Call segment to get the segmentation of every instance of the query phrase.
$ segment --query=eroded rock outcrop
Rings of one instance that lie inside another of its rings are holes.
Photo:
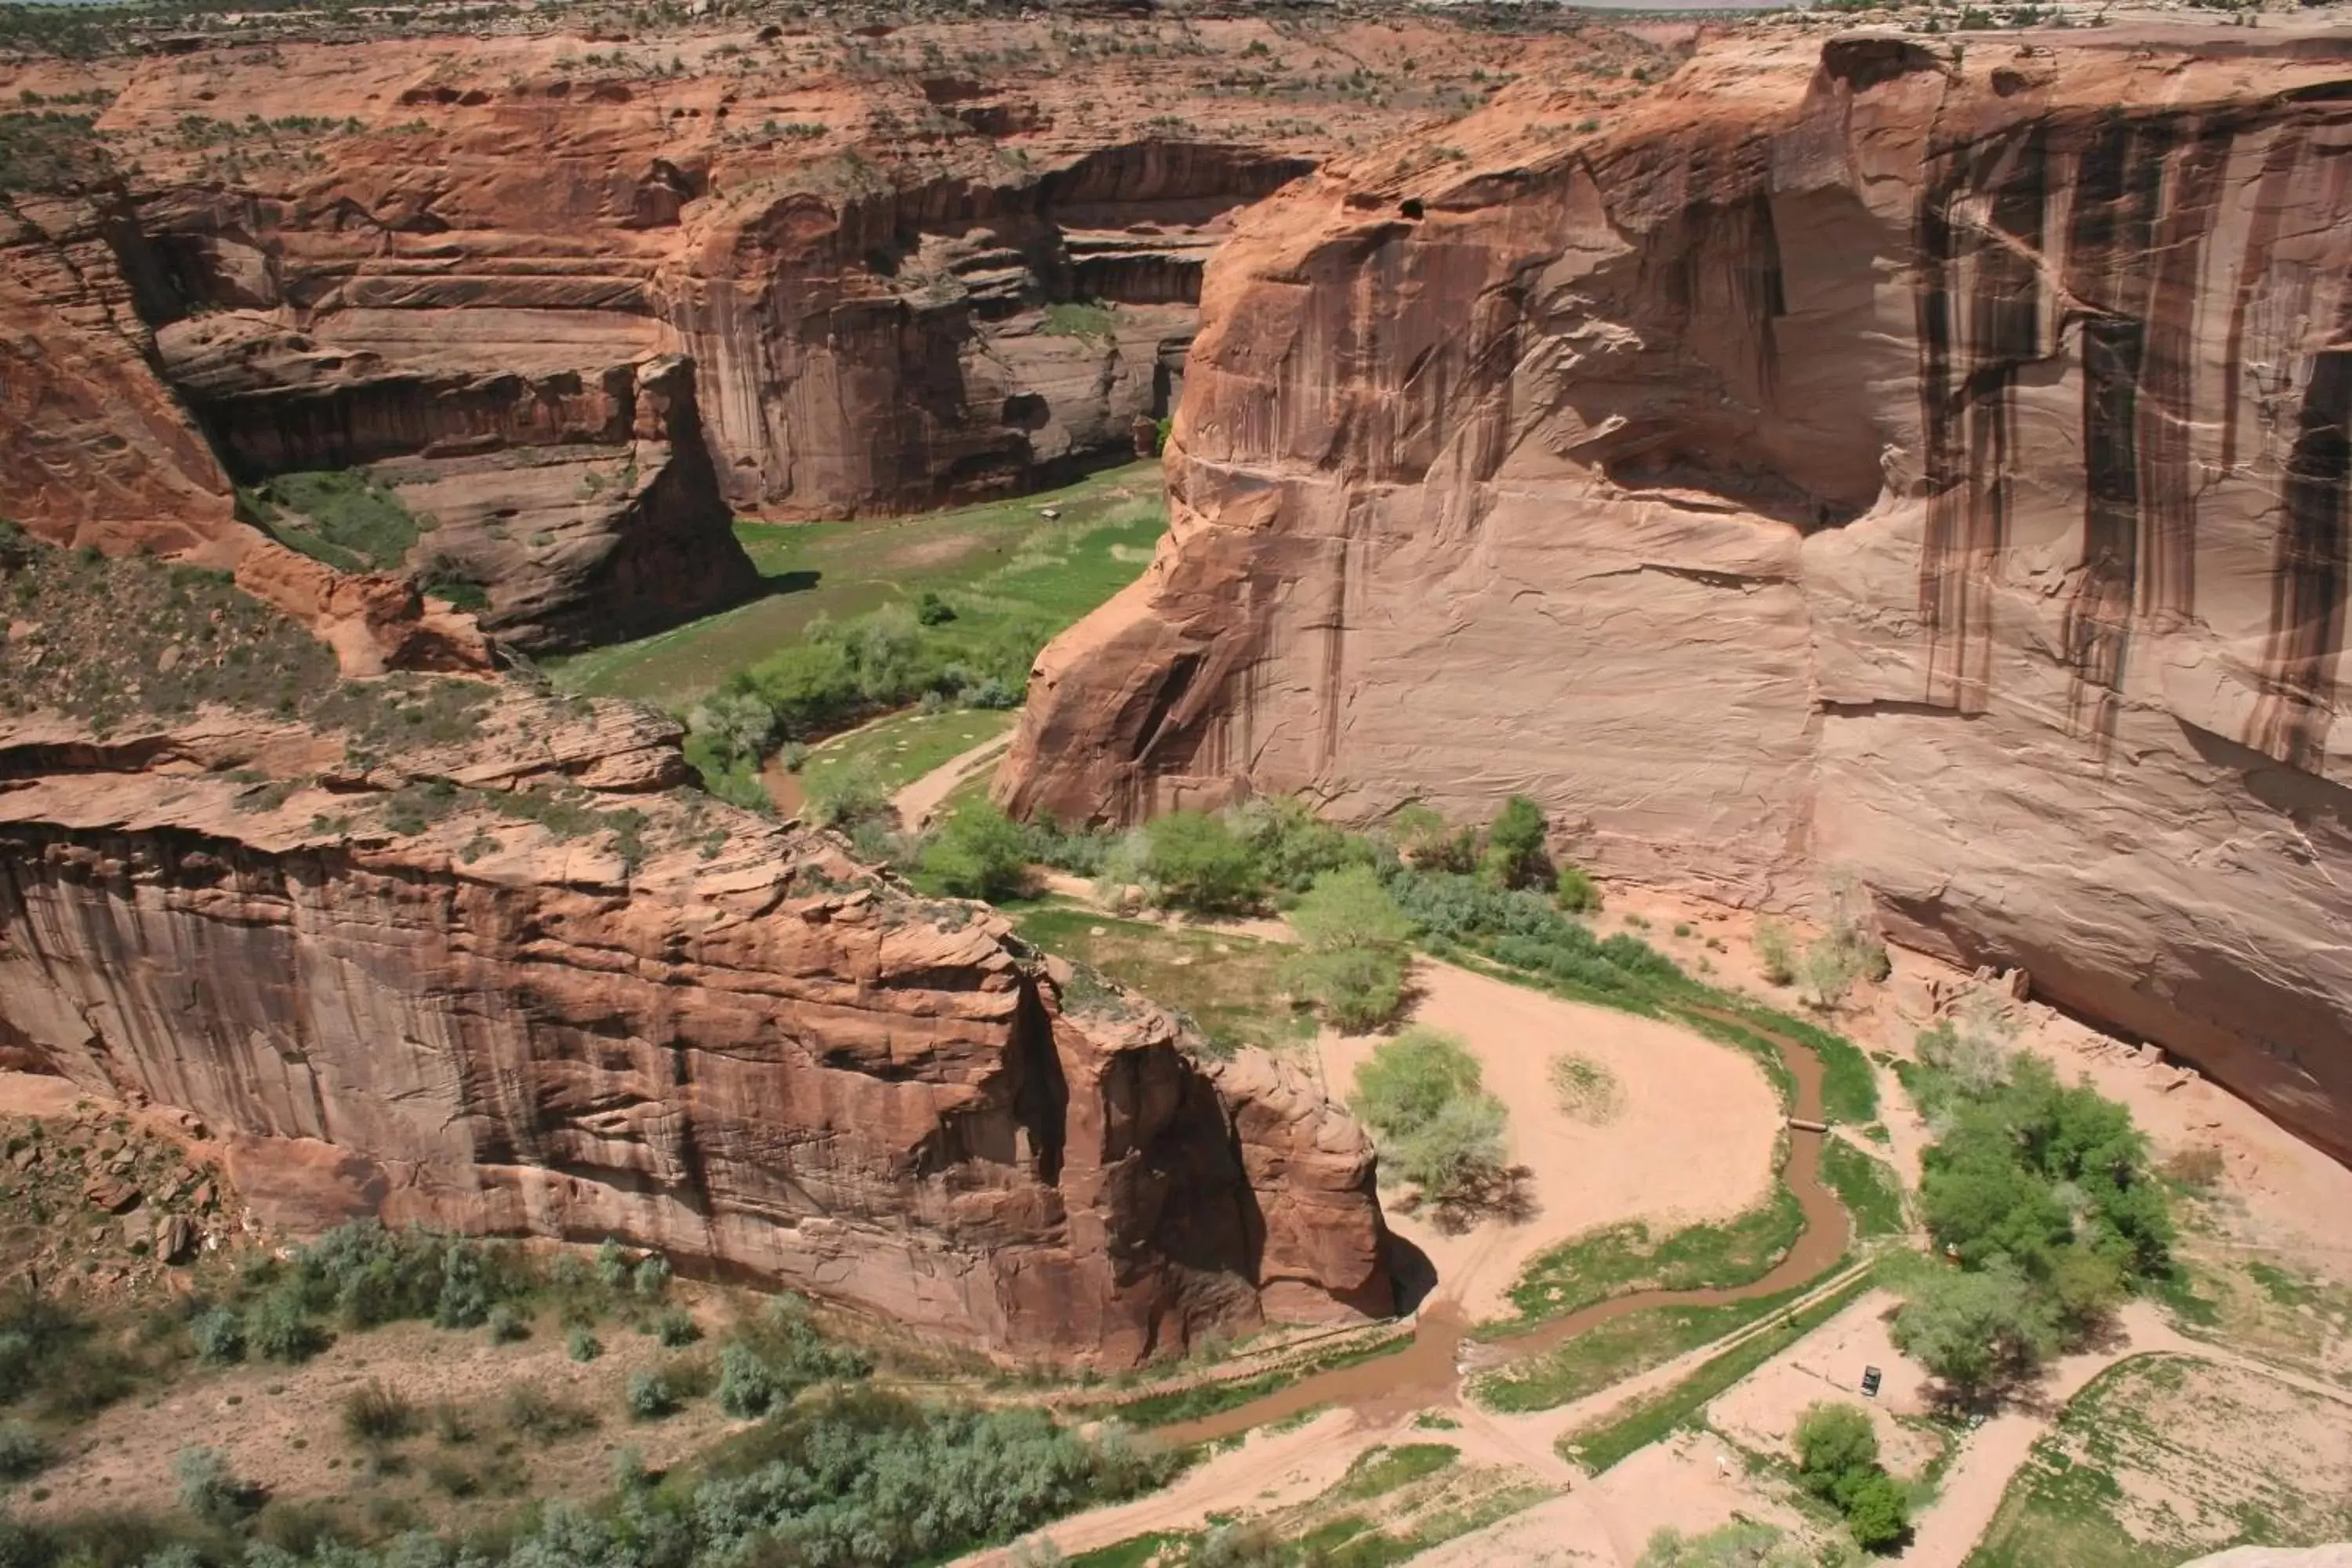
[[[1375,89],[1384,63],[1420,93],[1483,94],[1488,68],[1555,55],[1647,60],[1667,50],[1615,34],[1519,39],[1433,24],[985,20],[875,34],[718,25],[625,42],[551,34],[453,39],[302,40],[303,23],[236,18],[278,38],[112,60],[0,64],[0,102],[71,102],[89,113],[10,116],[26,140],[53,144],[52,195],[0,195],[0,390],[15,420],[0,433],[0,507],[48,536],[180,549],[228,524],[231,480],[372,464],[430,528],[398,565],[418,578],[479,587],[484,627],[517,647],[558,650],[645,633],[755,593],[758,576],[727,527],[730,506],[797,517],[896,511],[1026,487],[1133,449],[1136,429],[1172,409],[1193,327],[1202,264],[1232,216],[1343,144],[1427,112]],[[1311,87],[1316,114],[1267,118],[1250,99]]]
[[[95,731],[64,717],[16,719],[0,730],[0,1036],[16,1061],[193,1111],[230,1142],[234,1179],[265,1217],[306,1229],[360,1213],[494,1232],[631,1239],[695,1266],[774,1279],[1001,1352],[1129,1363],[1213,1326],[1349,1319],[1392,1310],[1369,1142],[1296,1075],[1259,1058],[1202,1063],[1157,1009],[1113,998],[1080,1011],[987,910],[921,900],[852,862],[832,839],[768,824],[686,791],[674,723],[631,706],[500,695],[478,682],[414,689],[425,717],[404,720],[395,694],[348,698],[362,739],[413,738],[396,759],[302,725],[222,712]]]
[[[999,792],[1020,809],[1101,818],[1254,791],[1303,791],[1360,822],[1417,798],[1470,818],[1526,790],[1549,807],[1565,853],[1615,872],[1750,902],[1803,905],[1830,873],[1858,877],[1897,939],[1966,963],[2029,969],[2038,994],[2172,1048],[2339,1153],[2352,1153],[2352,733],[2342,692],[2352,489],[2350,56],[2339,37],[2180,29],[1945,42],[1889,35],[1725,46],[1596,136],[1559,138],[1561,110],[1539,89],[1446,132],[1463,157],[1426,148],[1318,177],[1257,209],[1210,270],[1171,463],[1175,528],[1147,577],[1049,650]]]

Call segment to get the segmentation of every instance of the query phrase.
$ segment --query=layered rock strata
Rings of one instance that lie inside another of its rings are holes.
[[[520,647],[558,650],[645,632],[756,592],[758,576],[727,528],[730,507],[798,517],[886,512],[1024,488],[1134,450],[1137,429],[1172,409],[1193,328],[1202,264],[1236,210],[1355,138],[1427,113],[1362,86],[1383,61],[1468,89],[1507,56],[1599,53],[1601,44],[1427,26],[1004,22],[861,34],[712,26],[662,38],[535,37],[215,45],[121,60],[0,65],[0,101],[85,106],[9,115],[11,136],[53,153],[24,191],[1,172],[0,247],[0,508],[51,539],[184,548],[226,525],[232,486],[289,471],[375,465],[430,528],[401,564],[415,577],[482,585],[485,627]],[[1608,34],[1628,60],[1664,51]]]
[[[1206,1331],[1266,1321],[1347,1321],[1392,1310],[1370,1146],[1355,1125],[1293,1074],[1259,1057],[1203,1063],[1157,1009],[1115,998],[1079,1010],[1002,921],[976,907],[927,902],[866,871],[827,838],[767,824],[685,791],[675,726],[631,707],[505,697],[473,719],[475,735],[384,763],[304,728],[213,711],[169,727],[125,725],[102,737],[68,720],[19,720],[0,736],[0,1048],[101,1092],[186,1108],[229,1141],[234,1179],[266,1218],[305,1229],[364,1213],[488,1232],[629,1240],[697,1267],[775,1280],[998,1352],[1128,1364]]]
[[[1429,146],[1321,175],[1256,209],[1211,268],[1171,467],[1175,527],[1147,577],[1049,650],[999,791],[1016,809],[1099,820],[1252,792],[1307,792],[1339,818],[1366,822],[1415,798],[1471,819],[1522,790],[1548,806],[1566,857],[1742,902],[1804,907],[1828,879],[1856,879],[1895,938],[1960,962],[2025,968],[2040,995],[2174,1050],[2340,1154],[2352,1154],[2352,727],[2342,723],[2352,465],[2352,51],[2326,35],[2110,29],[1953,42],[1885,35],[1724,46],[1598,134],[1560,137],[1561,106],[1533,87]]]

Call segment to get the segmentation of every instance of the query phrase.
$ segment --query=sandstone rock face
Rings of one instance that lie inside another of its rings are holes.
[[[153,336],[134,296],[131,279],[152,269],[131,212],[119,200],[18,196],[0,205],[0,510],[53,542],[191,549],[227,524],[233,512],[229,482],[188,410],[152,372]]]
[[[1174,530],[1147,577],[1049,650],[999,792],[1019,810],[1117,818],[1250,791],[1305,793],[1360,822],[1417,798],[1467,819],[1525,790],[1549,806],[1565,856],[1740,901],[1804,906],[1830,875],[1857,878],[1895,938],[1962,962],[2030,970],[2036,994],[2162,1043],[2339,1153],[2352,1155],[2352,727],[2342,724],[2352,444],[2352,188],[2338,176],[2352,138],[2342,40],[2311,35],[2114,31],[1967,43],[1863,35],[1706,54],[1600,136],[1575,136],[1541,87],[1446,132],[1463,159],[1422,149],[1322,176],[1258,208],[1210,270],[1173,449]]]
[[[550,34],[320,43],[258,16],[219,24],[274,30],[272,43],[98,61],[0,64],[0,102],[111,96],[97,122],[117,175],[89,174],[54,196],[0,202],[0,506],[47,536],[183,549],[227,524],[231,479],[371,464],[433,528],[404,563],[412,575],[481,584],[484,628],[520,647],[555,650],[642,634],[755,593],[758,576],[727,528],[730,506],[793,518],[892,511],[1024,488],[1132,449],[1135,427],[1172,409],[1194,325],[1202,261],[1243,206],[1342,146],[1427,111],[1364,89],[1271,121],[1240,91],[1276,68],[1334,78],[1381,65],[1466,85],[1508,58],[1665,52],[1612,34],[1517,40],[1423,23],[1277,28],[1262,22],[995,21],[900,29],[884,39],[715,26],[630,44]]]
[[[361,1213],[495,1232],[629,1239],[699,1268],[758,1275],[1002,1352],[1129,1363],[1213,1326],[1349,1320],[1392,1310],[1369,1142],[1295,1075],[1261,1059],[1197,1062],[1165,1016],[1139,1005],[1075,1013],[998,920],[971,906],[927,903],[863,870],[829,839],[774,826],[671,787],[682,777],[675,724],[626,705],[506,698],[470,741],[355,771],[328,737],[229,715],[100,739],[62,721],[21,723],[0,737],[0,1032],[13,1055],[99,1089],[184,1108],[230,1141],[236,1182],[268,1218],[310,1227]]]

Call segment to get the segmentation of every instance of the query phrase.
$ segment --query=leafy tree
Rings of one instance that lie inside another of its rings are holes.
[[[1835,1008],[1864,972],[1864,956],[1857,947],[1832,935],[1823,937],[1806,946],[1801,962],[1802,971],[1808,988],[1812,992],[1814,1006],[1825,1010]]]
[[[2055,1311],[2011,1263],[1978,1270],[1932,1269],[1923,1274],[1911,1288],[1891,1327],[1895,1346],[1921,1363],[1964,1403],[1977,1402],[2001,1382],[2027,1372],[2059,1349],[2060,1336]]]
[[[1357,865],[1324,872],[1291,912],[1304,949],[1286,967],[1290,983],[1318,1004],[1338,1026],[1350,1030],[1370,1030],[1393,1018],[1402,1003],[1412,922],[1370,866]]]
[[[1389,820],[1386,830],[1405,862],[1419,870],[1466,874],[1476,865],[1477,837],[1473,828],[1454,829],[1437,811],[1416,801],[1399,808]]]
[[[1016,893],[1027,883],[1029,847],[1025,832],[991,803],[977,801],[960,807],[923,847],[920,867],[945,891],[954,896],[995,900]]]
[[[1850,1473],[1871,1471],[1879,1466],[1879,1442],[1866,1411],[1848,1403],[1825,1401],[1813,1405],[1804,1413],[1793,1435],[1799,1456],[1798,1478],[1804,1489],[1827,1500],[1838,1497]]]
[[[1413,936],[1413,924],[1370,866],[1354,866],[1321,873],[1288,916],[1303,944],[1311,952],[1329,952],[1353,948],[1402,949]]]
[[[1874,1469],[1855,1483],[1849,1492],[1839,1500],[1849,1528],[1860,1546],[1874,1552],[1899,1546],[1910,1531],[1909,1503],[1903,1488],[1882,1469]]]
[[[1400,951],[1366,947],[1352,947],[1326,952],[1304,952],[1288,962],[1285,971],[1289,984],[1317,1004],[1339,1029],[1363,1033],[1392,1021],[1403,1004],[1406,960]]]
[[[1286,892],[1305,892],[1320,876],[1350,865],[1370,867],[1372,850],[1367,842],[1316,817],[1305,803],[1292,798],[1260,798],[1250,799],[1233,813],[1234,829],[1250,852],[1257,878],[1266,886]]]
[[[1164,901],[1181,907],[1208,912],[1239,910],[1255,902],[1260,889],[1255,867],[1248,847],[1219,816],[1196,811],[1178,810],[1154,819],[1147,826],[1148,858],[1146,870]]]
[[[1598,911],[1603,905],[1603,896],[1601,889],[1586,872],[1572,864],[1559,867],[1555,881],[1554,891],[1555,901],[1561,910],[1573,913],[1590,913]]]
[[[1479,860],[1478,874],[1488,885],[1509,889],[1538,885],[1551,875],[1545,845],[1547,825],[1541,806],[1530,797],[1516,795],[1509,797],[1488,829],[1486,847]]]
[[[1413,1027],[1376,1047],[1369,1060],[1359,1070],[1351,1109],[1378,1132],[1401,1133],[1431,1121],[1447,1103],[1481,1089],[1482,1071],[1458,1037],[1424,1027]]]
[[[1482,1091],[1449,1101],[1432,1120],[1395,1139],[1394,1151],[1402,1175],[1444,1202],[1471,1195],[1500,1175],[1503,1169],[1507,1112],[1498,1099]]]
[[[1764,979],[1772,985],[1790,984],[1796,977],[1796,961],[1793,942],[1786,927],[1777,921],[1763,918],[1757,922],[1750,941]]]
[[[872,764],[862,758],[804,769],[802,777],[808,815],[820,826],[846,827],[865,820],[883,818],[890,810],[888,793]]]
[[[1377,1135],[1383,1153],[1397,1173],[1442,1203],[1465,1198],[1502,1174],[1506,1113],[1500,1102],[1482,1089],[1480,1067],[1456,1037],[1416,1027],[1380,1045],[1359,1072],[1351,1106]]]

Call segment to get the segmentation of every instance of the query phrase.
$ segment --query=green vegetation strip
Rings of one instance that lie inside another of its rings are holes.
[[[1852,1220],[1856,1240],[1903,1234],[1907,1228],[1902,1191],[1896,1174],[1887,1164],[1834,1136],[1822,1141],[1822,1178],[1834,1192]]]
[[[1013,710],[950,709],[935,711],[908,710],[877,721],[809,750],[799,769],[808,778],[831,769],[864,770],[884,794],[894,794],[1010,729],[1019,715]]]
[[[1635,1220],[1604,1228],[1536,1256],[1509,1293],[1519,1316],[1482,1329],[1484,1338],[1572,1312],[1609,1299],[1651,1289],[1680,1290],[1734,1288],[1760,1278],[1792,1247],[1803,1230],[1803,1212],[1793,1192],[1779,1184],[1769,1202],[1722,1224],[1693,1226],[1654,1244],[1648,1225]]]
[[[1691,1351],[1721,1339],[1801,1299],[1812,1284],[1750,1300],[1716,1305],[1676,1305],[1633,1311],[1593,1327],[1544,1354],[1516,1361],[1475,1379],[1470,1391],[1482,1406],[1508,1414],[1555,1409],[1672,1361]]]
[[[590,694],[627,696],[682,710],[782,649],[803,645],[822,621],[839,630],[887,605],[916,612],[929,595],[946,603],[958,617],[929,627],[970,643],[978,633],[1018,625],[1024,640],[1072,624],[1140,574],[1167,522],[1158,463],[1145,462],[1101,472],[1063,489],[909,518],[783,524],[739,520],[734,531],[767,583],[769,593],[749,604],[652,637],[551,661],[548,668],[564,689]]]
[[[1598,1475],[1694,1418],[1706,1405],[1781,1352],[1843,1310],[1874,1284],[1874,1271],[1866,1270],[1852,1281],[1708,1361],[1685,1380],[1597,1428],[1561,1438],[1559,1447],[1562,1457]]]
[[[1276,1047],[1314,1037],[1314,1016],[1293,1004],[1282,973],[1290,952],[1281,944],[1212,929],[1172,930],[1153,923],[1118,919],[1073,906],[1046,904],[1019,908],[1014,924],[1020,936],[1040,948],[1080,962],[1189,1019],[1217,1055],[1229,1055],[1243,1044]]]

